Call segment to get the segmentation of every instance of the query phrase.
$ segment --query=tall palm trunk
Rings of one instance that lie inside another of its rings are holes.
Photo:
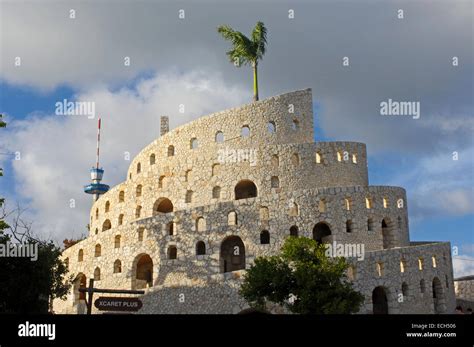
[[[260,100],[259,99],[258,90],[258,77],[257,66],[257,62],[253,62],[252,64],[253,70],[253,74],[254,80],[253,84],[254,94],[253,100],[256,101]]]

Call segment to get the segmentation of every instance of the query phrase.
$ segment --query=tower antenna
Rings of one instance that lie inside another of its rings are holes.
[[[110,188],[108,185],[100,183],[102,179],[104,171],[103,169],[99,167],[100,141],[101,119],[99,116],[98,122],[97,137],[96,160],[96,166],[91,168],[90,172],[92,183],[84,187],[84,192],[88,194],[92,194],[95,202],[100,196],[100,195],[106,193]]]

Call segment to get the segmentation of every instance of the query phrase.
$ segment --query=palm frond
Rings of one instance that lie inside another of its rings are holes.
[[[266,41],[267,30],[264,25],[264,23],[259,21],[256,25],[252,33],[252,39],[254,51],[254,55],[255,54],[257,59],[262,59],[262,58],[266,51],[266,45],[267,39]]]

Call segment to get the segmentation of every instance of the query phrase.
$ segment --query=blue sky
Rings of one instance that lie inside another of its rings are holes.
[[[372,2],[293,2],[296,18],[288,20],[288,4],[276,1],[270,8],[265,0],[255,3],[251,14],[242,6],[231,1],[224,7],[211,2],[198,4],[184,1],[186,20],[177,20],[176,6],[168,2],[121,3],[47,2],[2,3],[1,32],[0,109],[9,124],[0,136],[0,163],[6,175],[0,180],[0,194],[29,208],[28,213],[40,233],[59,239],[84,234],[91,200],[81,190],[89,182],[88,170],[95,160],[95,120],[54,116],[55,103],[64,99],[94,101],[104,121],[102,155],[106,183],[113,185],[124,179],[128,164],[123,158],[124,151],[134,154],[159,135],[159,115],[170,115],[171,128],[205,114],[240,105],[251,99],[251,74],[248,68],[237,69],[228,62],[224,52],[230,47],[214,32],[217,26],[226,22],[241,31],[249,31],[257,20],[263,20],[269,29],[268,50],[260,66],[259,82],[262,98],[297,89],[312,88],[315,118],[315,140],[360,141],[368,145],[370,184],[402,186],[407,189],[411,240],[446,240],[458,247],[460,256],[470,260],[454,263],[458,274],[474,273],[474,134],[472,20],[472,1],[456,1],[457,7],[436,1],[428,9],[422,1],[404,2],[388,1]],[[420,101],[422,117],[418,120],[382,117],[379,112],[380,101],[393,100]],[[6,153],[22,152],[22,161],[13,161]],[[175,109],[184,102],[188,111],[180,116]],[[398,8],[403,8],[406,16],[402,21],[396,17]],[[78,12],[74,20],[68,16],[72,7]],[[347,55],[351,66],[344,67],[341,60]],[[22,66],[14,66],[15,57],[22,57]],[[131,57],[131,66],[123,66],[124,57]],[[454,151],[459,152],[459,161],[451,160]],[[460,61],[458,67],[451,64],[454,56]],[[73,210],[69,205],[72,198],[76,203]]]

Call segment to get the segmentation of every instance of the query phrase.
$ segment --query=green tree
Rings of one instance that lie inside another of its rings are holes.
[[[227,54],[231,62],[238,67],[245,65],[251,65],[253,69],[253,81],[254,101],[259,101],[258,82],[258,61],[262,59],[266,49],[266,37],[267,31],[264,25],[264,23],[259,21],[256,25],[252,32],[251,38],[249,38],[241,32],[233,30],[230,26],[224,25],[219,26],[217,30],[225,39],[231,41],[233,47]]]
[[[267,302],[271,302],[284,306],[294,313],[307,314],[348,314],[357,312],[364,299],[363,295],[353,289],[345,274],[348,264],[344,258],[334,258],[326,256],[326,247],[309,238],[299,237],[289,237],[283,245],[281,254],[277,256],[259,257],[244,276],[244,281],[240,290],[240,295],[248,302],[250,306],[261,310],[265,310]]]
[[[5,249],[10,242],[17,244],[38,246],[37,260],[33,262],[30,258],[22,257],[0,257],[0,313],[47,313],[54,298],[65,298],[71,286],[73,276],[67,277],[67,269],[61,258],[61,250],[51,241],[40,241],[31,234],[31,224],[24,221],[22,217],[23,210],[19,207],[11,211],[6,211],[4,198],[0,198],[0,243]],[[2,116],[0,114],[0,129],[7,125],[1,120]],[[9,218],[9,224],[4,220]],[[4,176],[1,169],[0,176]]]

